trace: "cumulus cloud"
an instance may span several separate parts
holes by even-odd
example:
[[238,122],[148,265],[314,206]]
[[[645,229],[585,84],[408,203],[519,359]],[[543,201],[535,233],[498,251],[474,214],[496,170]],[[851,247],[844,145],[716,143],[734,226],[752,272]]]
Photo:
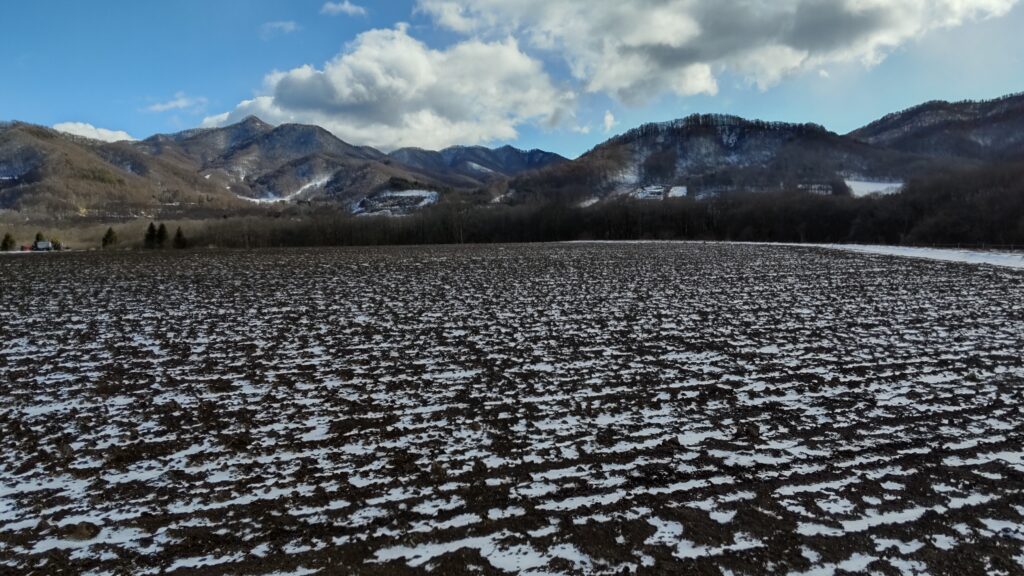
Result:
[[367,12],[366,8],[362,6],[354,4],[348,0],[340,2],[326,2],[321,9],[321,13],[331,15],[365,16]]
[[171,111],[181,111],[185,110],[200,111],[207,105],[207,99],[203,97],[193,97],[189,96],[184,92],[179,91],[175,94],[174,98],[168,101],[155,103],[147,107],[146,110],[159,113]]
[[539,61],[525,54],[510,36],[495,41],[467,40],[443,50],[432,49],[409,35],[405,24],[393,29],[371,30],[360,35],[345,51],[321,68],[307,65],[284,72],[273,72],[265,80],[265,94],[239,104],[233,111],[205,119],[204,126],[215,126],[238,121],[250,114],[276,124],[292,122],[318,124],[343,139],[388,150],[408,146],[438,149],[455,144],[473,144],[517,138],[517,127],[527,121],[552,126],[568,121],[572,114],[572,94],[555,86]]
[[716,94],[722,72],[736,74],[764,90],[791,74],[818,69],[829,64],[859,62],[869,66],[879,63],[894,49],[938,29],[958,26],[973,20],[1004,16],[1018,0],[628,0],[581,2],[574,0],[418,0],[417,10],[432,17],[438,25],[479,38],[521,37],[529,47],[563,55],[576,79],[590,92],[606,92],[625,102],[641,103],[667,91],[681,95]]
[[107,142],[132,141],[137,140],[125,131],[117,131],[99,128],[87,123],[77,122],[67,122],[54,125],[53,128],[58,131],[74,135]]
[[477,20],[469,16],[463,2],[451,0],[419,0],[415,11],[430,15],[443,27],[462,33],[471,33],[478,25]]
[[295,21],[271,21],[263,24],[260,29],[260,35],[264,40],[268,40],[276,36],[291,34],[300,30],[300,26]]
[[603,124],[605,133],[610,133],[618,124],[618,123],[614,115],[611,111],[606,111],[604,115]]

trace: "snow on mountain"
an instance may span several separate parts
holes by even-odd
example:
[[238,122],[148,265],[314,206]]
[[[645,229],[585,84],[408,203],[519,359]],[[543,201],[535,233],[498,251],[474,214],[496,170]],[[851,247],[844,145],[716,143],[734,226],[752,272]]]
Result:
[[463,201],[512,203],[560,199],[574,204],[618,196],[707,198],[734,191],[805,190],[818,193],[893,194],[913,178],[1024,158],[1024,93],[984,102],[931,102],[887,116],[844,137],[817,125],[765,122],[724,115],[694,115],[677,120],[644,125],[606,141],[574,161],[549,152],[508,147],[459,146],[437,151],[408,148],[388,153],[344,142],[320,127],[292,124],[274,126],[251,116],[234,125],[158,135],[137,142],[103,143],[17,122],[0,123],[0,208],[61,218],[88,215],[136,215],[174,205],[199,211],[224,213],[245,206],[239,197],[254,203],[305,201],[349,207],[369,198],[402,198],[379,194],[402,190],[435,191],[439,203],[454,193]]
[[394,191],[388,190],[363,199],[352,207],[352,213],[358,215],[376,215],[397,216],[406,215],[410,213],[436,204],[439,200],[439,192],[428,190],[410,190]]
[[884,195],[893,194],[900,192],[904,186],[904,182],[880,182],[850,179],[846,179],[845,183],[855,197],[861,197],[873,194],[880,194]]
[[560,197],[576,203],[596,195],[603,197],[625,195],[647,198],[664,197],[668,191],[700,198],[737,190],[756,191],[803,189],[823,193],[841,193],[845,191],[843,174],[858,174],[863,181],[882,182],[903,181],[920,172],[928,160],[882,149],[830,132],[817,124],[793,124],[752,120],[723,115],[695,115],[679,120],[645,125],[608,140],[575,161],[516,178],[510,185],[520,199],[536,196]]

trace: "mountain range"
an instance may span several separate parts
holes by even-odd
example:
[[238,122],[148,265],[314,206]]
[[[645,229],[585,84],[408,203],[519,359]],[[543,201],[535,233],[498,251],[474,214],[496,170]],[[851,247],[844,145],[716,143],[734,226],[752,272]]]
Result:
[[440,151],[405,148],[389,153],[344,142],[319,126],[288,124],[273,126],[253,117],[223,128],[197,129],[130,142],[104,143],[17,121],[0,124],[0,210],[20,216],[63,220],[78,218],[118,219],[181,216],[197,217],[276,210],[288,205],[335,205],[356,214],[404,214],[439,202],[512,203],[558,200],[586,205],[617,197],[659,199],[674,196],[708,197],[736,190],[804,189],[821,194],[892,190],[908,180],[945,171],[1024,159],[1024,94],[981,102],[931,102],[889,115],[848,134],[836,134],[819,125],[766,122],[721,115],[695,115],[675,121],[641,126],[605,141],[574,161],[546,151],[459,146]]

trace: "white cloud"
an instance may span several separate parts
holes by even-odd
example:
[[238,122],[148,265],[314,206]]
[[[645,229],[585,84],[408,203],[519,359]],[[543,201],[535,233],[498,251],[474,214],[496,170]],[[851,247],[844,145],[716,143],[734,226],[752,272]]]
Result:
[[265,41],[279,35],[285,35],[294,33],[300,30],[300,26],[295,21],[275,21],[264,23],[260,29],[260,35]]
[[321,9],[321,13],[331,15],[340,15],[342,14],[350,16],[364,16],[368,13],[365,7],[351,3],[349,0],[345,0],[341,2],[326,2]]
[[1018,0],[627,0],[584,2],[573,0],[418,0],[417,11],[431,16],[438,25],[478,38],[502,38],[512,35],[523,39],[529,47],[563,56],[572,73],[588,92],[606,92],[625,102],[641,103],[666,92],[687,95],[718,93],[718,77],[727,72],[741,77],[764,90],[790,75],[837,63],[860,62],[868,66],[879,63],[893,50],[938,29],[959,26],[973,20],[1004,16]]
[[159,113],[177,110],[190,110],[194,112],[198,112],[205,108],[207,104],[207,99],[203,97],[190,97],[185,93],[180,91],[175,94],[174,98],[168,101],[153,104],[147,107],[146,110]]
[[137,140],[125,131],[117,131],[99,128],[87,123],[77,122],[66,122],[57,124],[53,126],[55,130],[66,133],[106,142],[132,141]]
[[605,112],[603,121],[604,131],[606,133],[610,133],[618,124],[618,123],[613,113],[610,110]]
[[466,15],[461,2],[448,0],[419,0],[416,8],[416,12],[430,14],[441,26],[457,32],[466,33],[472,32],[477,26],[477,22],[473,19]]
[[386,150],[407,146],[439,149],[455,144],[476,144],[517,138],[517,127],[528,122],[552,126],[566,123],[572,116],[573,94],[555,87],[540,62],[523,53],[512,37],[494,41],[468,40],[443,50],[434,50],[409,35],[405,24],[394,29],[372,30],[361,34],[348,49],[320,69],[307,65],[285,72],[273,72],[265,80],[266,94],[241,103],[231,112],[207,118],[203,125],[211,126],[234,122],[252,114],[274,124],[293,122],[316,124],[353,143],[372,145]]

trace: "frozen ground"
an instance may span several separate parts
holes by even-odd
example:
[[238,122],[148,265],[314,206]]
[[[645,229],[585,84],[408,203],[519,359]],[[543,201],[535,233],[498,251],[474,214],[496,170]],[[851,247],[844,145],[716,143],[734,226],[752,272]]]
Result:
[[797,247],[724,244],[572,244],[543,246],[139,254],[66,254],[0,261],[0,573],[181,574],[621,574],[829,574],[852,573],[1020,574],[1024,569],[1024,275],[1018,270]]
[[1009,252],[951,249],[944,249],[872,245],[817,245],[822,247],[883,256],[895,256],[974,264],[981,264],[1014,268],[1024,269],[1024,252]]

